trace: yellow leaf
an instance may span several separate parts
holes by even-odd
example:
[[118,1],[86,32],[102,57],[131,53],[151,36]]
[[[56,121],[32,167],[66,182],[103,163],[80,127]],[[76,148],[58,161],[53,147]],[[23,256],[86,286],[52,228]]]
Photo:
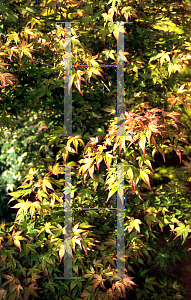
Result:
[[60,262],[60,264],[65,253],[65,245],[63,245],[65,244],[61,245],[59,252]]
[[143,180],[149,187],[152,192],[153,192],[151,187],[150,184],[149,176],[144,172],[141,170],[140,171],[140,175]]
[[138,143],[139,143],[139,145],[143,152],[145,158],[145,151],[146,137],[145,136],[141,136],[141,137]]
[[131,167],[129,167],[127,171],[127,174],[131,182],[131,186],[133,187],[133,179],[134,177],[133,172]]
[[15,246],[19,248],[21,253],[21,245],[19,240],[14,240],[14,242]]
[[43,190],[47,191],[46,190],[46,188],[48,188],[54,191],[54,190],[51,183],[50,182],[46,176],[43,181]]

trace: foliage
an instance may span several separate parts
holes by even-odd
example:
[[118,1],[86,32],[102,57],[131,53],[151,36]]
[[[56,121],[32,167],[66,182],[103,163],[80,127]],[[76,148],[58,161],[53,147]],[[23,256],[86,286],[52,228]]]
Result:
[[[0,239],[0,299],[62,299],[86,299],[183,299],[186,292],[179,282],[178,274],[174,274],[175,266],[189,252],[183,245],[190,237],[191,228],[190,207],[190,158],[188,152],[190,145],[189,126],[190,110],[190,82],[179,75],[190,65],[190,32],[189,28],[190,8],[188,2],[142,1],[108,1],[18,1],[1,1],[0,8],[1,15],[0,22],[1,44],[0,60],[1,100],[0,106],[1,116],[1,184],[5,184],[11,198],[9,202],[16,211],[15,222],[1,222]],[[128,277],[122,280],[109,279],[116,274],[116,252],[115,221],[109,211],[73,211],[72,216],[73,227],[72,238],[73,272],[82,280],[61,280],[64,270],[64,256],[68,253],[66,229],[64,225],[65,165],[70,165],[72,169],[71,195],[74,207],[112,207],[111,197],[117,192],[116,164],[124,165],[125,190],[127,194],[127,201],[125,205],[125,272]],[[115,104],[116,92],[114,67],[107,70],[100,67],[99,63],[113,64],[117,62],[116,46],[118,25],[109,21],[130,21],[134,23],[125,25],[125,110],[124,120],[126,137],[118,136],[116,131]],[[77,136],[64,137],[64,87],[65,63],[63,50],[65,46],[65,27],[55,22],[79,20],[71,25],[72,47],[71,63],[75,65],[88,64],[88,68],[72,67],[73,131]],[[170,182],[160,183],[157,179],[171,154],[173,160],[178,157],[179,167],[173,166]],[[164,240],[161,246],[161,233]],[[164,174],[169,174],[166,167]]]

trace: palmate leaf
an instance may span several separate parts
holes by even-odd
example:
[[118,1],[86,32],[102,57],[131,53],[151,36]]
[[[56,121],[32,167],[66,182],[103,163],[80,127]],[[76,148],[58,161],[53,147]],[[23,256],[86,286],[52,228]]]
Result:
[[64,174],[65,172],[65,168],[59,166],[59,163],[55,164],[57,165],[51,166],[52,165],[48,166],[49,171],[53,174],[56,175],[60,174]]
[[191,229],[190,225],[185,226],[185,224],[183,223],[178,223],[179,226],[177,227],[173,230],[170,231],[176,231],[177,233],[175,238],[174,238],[175,240],[178,236],[182,236],[180,237],[183,238],[183,243],[184,243],[188,235],[191,231]]
[[23,247],[24,249],[25,255],[26,253],[26,259],[27,257],[29,253],[29,252],[38,254],[36,250],[34,249],[38,247],[36,244],[29,243],[25,243]]
[[191,159],[189,156],[188,158],[190,161],[190,162],[184,161],[182,161],[184,165],[185,166],[183,166],[178,169],[186,170],[188,172],[188,176],[190,176],[191,173]]
[[23,286],[22,288],[21,284],[14,284],[12,285],[10,291],[11,289],[11,293],[14,293],[12,292],[16,290],[17,298],[20,299],[21,299],[20,290],[23,290]]
[[104,281],[105,283],[106,279],[103,279],[101,275],[97,274],[93,274],[93,275],[95,279],[93,279],[93,280],[89,282],[89,284],[93,284],[92,288],[92,292],[94,295],[94,291],[99,285],[106,290],[105,286],[104,285]]
[[69,85],[69,89],[70,89],[73,82],[74,82],[74,83],[76,87],[79,91],[82,96],[83,96],[81,89],[81,80],[86,81],[84,80],[86,79],[82,78],[82,74],[83,76],[85,72],[84,72],[80,70],[76,70],[78,71],[73,70],[72,79]]
[[28,300],[29,296],[31,295],[35,297],[36,298],[40,298],[36,292],[36,290],[38,290],[41,288],[35,287],[36,283],[37,282],[34,282],[32,283],[27,287],[25,287],[24,300]]
[[10,275],[8,275],[4,274],[4,277],[8,280],[3,284],[1,285],[4,286],[8,284],[12,284],[10,283],[15,282],[15,275],[14,277],[13,273]]
[[95,194],[93,193],[94,192],[89,189],[80,189],[79,194],[80,195],[82,200],[86,199],[84,198],[88,199],[92,196],[91,195]]
[[8,203],[8,204],[16,199],[17,199],[21,196],[25,196],[31,193],[33,189],[31,188],[23,190],[19,190],[15,192],[7,193],[12,196],[14,197],[12,198],[11,198],[9,202]]
[[0,300],[2,299],[5,300],[7,299],[7,290],[6,290],[2,288],[0,288]]
[[7,35],[7,41],[8,45],[10,41],[11,42],[13,39],[15,42],[17,46],[18,41],[20,41],[20,40],[19,36],[17,32],[12,32],[8,34]]
[[37,236],[38,236],[44,231],[45,231],[50,234],[53,235],[53,234],[50,229],[51,228],[57,229],[55,226],[51,225],[51,223],[50,222],[46,222],[44,226],[40,226],[41,230],[39,232]]
[[84,298],[84,300],[90,300],[91,298],[92,293],[85,289],[84,290],[80,295],[81,298]]
[[133,217],[130,218],[129,216],[128,219],[130,219],[128,226],[125,228],[127,228],[129,233],[135,228],[137,232],[138,231],[140,234],[140,227],[139,225],[143,223],[138,219],[134,219]]
[[160,58],[160,65],[162,66],[165,59],[169,62],[170,62],[170,57],[169,56],[170,52],[166,52],[162,50],[160,51],[162,52],[153,57],[149,60],[149,63],[154,60],[158,60],[156,59]]
[[84,143],[81,137],[82,136],[77,136],[73,137],[70,137],[67,142],[67,147],[68,149],[68,145],[69,147],[72,142],[76,150],[77,155],[78,153],[78,147],[79,141],[84,147]]
[[15,232],[15,229],[12,234],[13,239],[14,243],[20,250],[21,253],[21,245],[20,240],[27,240],[27,241],[29,240],[25,238],[21,236],[20,237],[20,233],[21,233],[25,230]]
[[79,175],[82,170],[82,176],[84,180],[85,183],[85,176],[84,176],[86,171],[88,170],[92,179],[95,180],[93,177],[93,173],[94,169],[91,169],[92,166],[95,159],[95,157],[92,158],[88,158],[82,159],[77,162],[81,163],[83,163],[81,162],[86,163],[80,167],[78,173],[79,171]]
[[9,84],[13,87],[13,81],[18,81],[18,80],[13,74],[9,73],[0,73],[0,79],[1,83],[0,87],[3,88],[5,88],[6,85]]
[[35,201],[36,202],[32,202],[27,200],[25,203],[24,199],[21,203],[18,203],[11,208],[19,208],[19,209],[16,216],[17,217],[23,212],[26,216],[27,212],[27,211],[30,207],[31,220],[32,220],[35,210],[36,207],[37,211],[41,209],[41,207],[39,203]]
[[163,226],[160,226],[161,230],[163,230],[161,229],[165,226],[164,225],[156,216],[157,212],[155,208],[151,207],[150,207],[146,210],[147,214],[145,217],[145,220],[149,227],[149,228],[151,232],[151,226],[152,222],[160,223],[158,224]]
[[52,179],[47,176],[45,176],[44,180],[43,178],[43,182],[42,186],[44,191],[47,191],[47,187],[48,188],[54,191],[54,190],[50,181]]
[[[125,286],[123,282],[117,281],[112,285],[112,289],[114,292],[115,288],[119,293],[121,297],[122,297],[126,297]],[[122,296],[122,292],[123,292],[123,296]]]

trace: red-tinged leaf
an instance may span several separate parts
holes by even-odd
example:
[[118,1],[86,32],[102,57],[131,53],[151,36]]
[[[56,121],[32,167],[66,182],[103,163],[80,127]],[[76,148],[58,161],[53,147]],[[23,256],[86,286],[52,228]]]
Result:
[[162,148],[160,147],[159,146],[159,151],[162,155],[164,161],[166,164],[165,158],[165,154]]
[[89,137],[90,141],[87,143],[86,147],[91,146],[95,146],[99,141],[99,137],[100,135],[96,136],[95,138],[93,137]]
[[146,137],[144,136],[142,136],[139,141],[139,143],[138,141],[139,145],[143,152],[145,158],[145,151]]
[[93,178],[94,168],[94,164],[90,167],[89,171],[90,177],[94,180],[96,179]]
[[131,167],[129,167],[127,171],[127,174],[131,182],[131,185],[133,189],[133,177],[134,179],[133,171]]
[[6,300],[7,298],[7,291],[1,288],[0,289],[0,299]]
[[120,154],[122,149],[124,149],[124,153],[125,151],[125,142],[126,138],[124,137],[120,137],[119,140],[119,154]]
[[28,287],[25,288],[24,299],[24,300],[28,300],[29,296],[31,295],[35,297],[36,298],[40,298],[36,292],[35,290],[40,289],[36,287],[35,286],[36,282],[31,283]]
[[146,173],[141,170],[140,171],[140,176],[143,180],[148,186],[153,193],[152,187],[151,189],[149,177],[147,174],[148,173]]
[[12,234],[12,235],[14,242],[15,246],[17,246],[20,250],[21,253],[21,247],[20,240],[27,240],[27,241],[29,240],[24,237],[19,235],[24,231],[22,230],[23,231],[19,231],[15,232],[15,229]]
[[173,109],[177,101],[177,97],[176,99],[174,95],[172,95],[166,100],[169,101],[171,103],[169,111],[170,110],[171,110],[172,107]]
[[79,295],[81,298],[87,297],[85,298],[88,299],[89,294],[90,296],[90,291],[89,293],[86,289]]
[[179,128],[177,124],[173,122],[174,123],[171,123],[172,126],[176,128],[179,133]]
[[145,164],[149,166],[152,171],[153,173],[154,171],[152,167],[151,162],[149,160],[145,160]]
[[[82,168],[82,176],[84,180],[85,183],[85,172],[87,172],[87,170],[88,170],[90,165],[88,164],[90,163],[83,165]],[[87,178],[87,173],[86,176]]]
[[62,156],[64,160],[65,165],[66,164],[66,160],[68,156],[68,152],[65,148],[62,153]]
[[169,112],[165,114],[167,115],[166,116],[173,118],[176,122],[180,122],[180,121],[177,117],[177,116],[181,116],[183,115],[177,112]]
[[179,158],[180,162],[181,165],[181,151],[180,150],[176,150],[175,148],[175,151]]
[[111,166],[112,158],[114,158],[114,156],[109,153],[112,151],[109,151],[105,153],[105,155],[104,160],[106,165],[109,171],[110,164]]
[[43,129],[48,129],[48,127],[44,125],[45,126],[40,127],[37,132],[38,133]]
[[76,78],[78,79],[74,82],[76,87],[79,91],[82,96],[83,96],[82,92],[81,91],[81,78]]
[[92,289],[92,293],[94,293],[94,291],[96,288],[97,287],[100,285],[102,287],[106,289],[103,283],[106,279],[103,279],[101,275],[97,274],[93,274],[93,276],[97,279],[94,279],[90,282],[88,283],[91,284],[93,283]]
[[96,158],[96,164],[98,171],[99,169],[100,164],[104,157],[105,156],[103,152],[102,154],[99,153]]
[[79,140],[75,139],[73,140],[73,144],[76,150],[77,155],[78,153],[78,141]]
[[105,140],[105,145],[111,146],[112,144],[112,142],[114,138],[113,136],[108,136],[108,135],[104,138]]
[[144,200],[138,193],[137,195],[143,202]]
[[147,132],[146,130],[147,139],[148,137],[149,146],[150,148],[150,141],[151,135],[152,133],[151,128],[148,127]]
[[158,155],[158,149],[156,141],[154,137],[152,135],[151,140],[151,142],[155,145],[157,153]]
[[[91,68],[92,74],[95,74],[101,76],[104,80],[104,78],[100,72],[100,71],[94,68]],[[94,77],[97,79],[96,76],[91,76]]]

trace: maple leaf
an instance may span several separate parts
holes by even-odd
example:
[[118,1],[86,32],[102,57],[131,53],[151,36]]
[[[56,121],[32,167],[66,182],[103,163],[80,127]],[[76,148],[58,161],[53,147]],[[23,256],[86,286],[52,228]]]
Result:
[[73,144],[76,150],[77,155],[78,153],[78,147],[79,141],[84,147],[84,143],[82,139],[81,140],[81,136],[73,136],[75,137],[70,137],[68,141],[67,142],[67,150],[68,148],[73,141]]
[[50,181],[50,178],[45,176],[45,178],[43,179],[43,183],[42,187],[43,185],[43,190],[46,191],[47,189],[48,188],[54,191],[54,190]]
[[191,172],[191,159],[190,157],[186,157],[190,160],[190,162],[184,161],[183,159],[182,163],[183,161],[184,166],[183,166],[178,169],[185,170],[188,172],[188,176],[190,176]]
[[176,231],[177,233],[176,237],[173,239],[175,239],[179,236],[183,237],[183,243],[184,243],[186,238],[191,231],[190,225],[185,226],[185,224],[183,223],[178,223],[179,226],[177,227],[173,230],[170,231]]
[[35,290],[41,289],[37,287],[35,287],[36,282],[34,282],[32,283],[27,287],[25,287],[24,300],[28,300],[29,296],[31,295],[35,297],[36,298],[40,298],[36,292]]
[[7,290],[5,290],[1,288],[0,289],[0,299],[6,300],[7,298]]
[[23,290],[23,286],[22,288],[21,284],[14,284],[12,285],[10,291],[11,289],[11,292],[12,294],[15,289],[17,294],[18,299],[22,299],[20,294],[20,290]]
[[29,241],[29,240],[21,236],[20,237],[20,233],[21,233],[25,230],[15,232],[15,228],[12,234],[12,236],[15,246],[19,248],[21,253],[21,245],[20,240],[25,240]]
[[5,88],[6,85],[9,84],[13,87],[13,81],[17,81],[19,80],[15,78],[15,76],[10,73],[0,73],[0,79],[1,83],[0,87],[3,88]]
[[58,162],[56,165],[52,166],[48,166],[49,171],[53,174],[58,176],[58,174],[64,174],[65,172],[65,168],[60,167]]
[[89,137],[90,141],[87,143],[86,147],[91,146],[95,146],[99,141],[99,135],[94,138],[95,137]]
[[106,290],[105,286],[104,285],[104,281],[106,281],[106,279],[103,279],[101,275],[97,274],[93,274],[93,276],[96,278],[94,279],[88,283],[91,284],[93,283],[92,289],[92,293],[94,293],[95,288],[99,286],[99,285]]

